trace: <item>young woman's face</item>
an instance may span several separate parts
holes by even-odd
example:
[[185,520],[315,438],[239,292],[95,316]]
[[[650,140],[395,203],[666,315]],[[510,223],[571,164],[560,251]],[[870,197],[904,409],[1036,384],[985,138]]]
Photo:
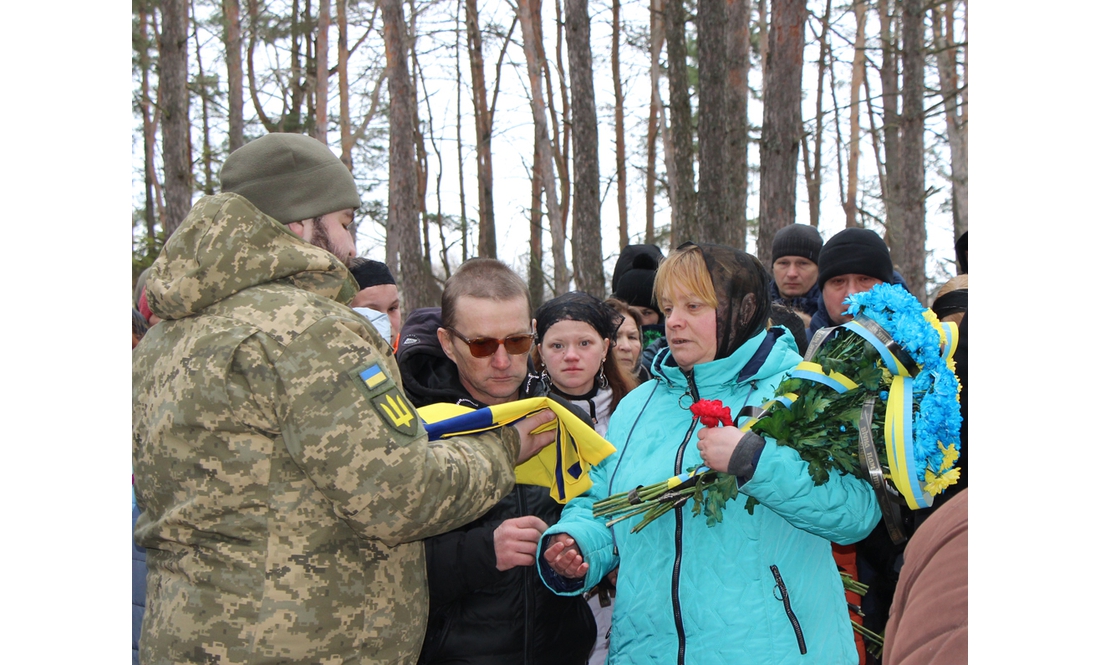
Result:
[[551,326],[539,344],[539,355],[554,385],[567,394],[581,395],[590,391],[595,384],[595,378],[607,353],[610,343],[608,339],[602,338],[590,324],[572,320],[561,320]]
[[640,332],[633,316],[626,315],[618,330],[614,352],[615,359],[626,373],[634,373],[641,353],[642,347]]
[[685,371],[697,364],[709,362],[715,359],[717,350],[716,309],[705,303],[701,297],[674,286],[670,292],[661,297],[660,303],[665,315],[665,324],[666,338],[677,365]]

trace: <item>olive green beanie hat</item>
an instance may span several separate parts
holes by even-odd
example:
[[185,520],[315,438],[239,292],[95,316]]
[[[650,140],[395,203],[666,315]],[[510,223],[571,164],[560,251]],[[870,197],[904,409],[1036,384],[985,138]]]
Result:
[[299,134],[273,133],[250,142],[229,155],[221,171],[222,191],[240,194],[263,212],[284,224],[303,221],[336,211],[361,207],[361,201],[350,170],[323,144],[314,138]]

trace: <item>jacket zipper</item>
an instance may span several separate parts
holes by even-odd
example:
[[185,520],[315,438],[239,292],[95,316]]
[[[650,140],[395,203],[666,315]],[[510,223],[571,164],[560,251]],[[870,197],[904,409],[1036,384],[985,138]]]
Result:
[[[532,622],[534,610],[531,586],[534,582],[534,566],[524,566],[523,571],[524,627],[523,641],[524,647],[524,663],[534,663],[534,657],[532,652],[533,646],[531,638],[533,630]],[[528,514],[528,508],[525,493],[520,485],[516,485],[515,489],[518,495],[519,516],[524,516]]]
[[[684,665],[686,652],[686,635],[679,595],[679,586],[683,548],[683,528],[684,524],[683,509],[683,503],[675,507],[675,518],[676,522],[674,542],[675,546],[675,554],[671,582],[671,593],[674,619],[678,640],[677,665]],[[699,417],[693,417],[688,430],[678,449],[675,464],[674,474],[678,475],[683,472],[683,459],[685,450],[699,421]],[[694,381],[693,374],[689,373],[686,376],[690,393],[693,403],[700,399],[697,387]]]
[[777,599],[782,601],[787,615],[793,627],[801,655],[805,655],[807,652],[804,636],[799,622],[792,608],[789,597],[787,588],[776,565],[771,565],[770,569],[776,582],[776,587],[782,596]]

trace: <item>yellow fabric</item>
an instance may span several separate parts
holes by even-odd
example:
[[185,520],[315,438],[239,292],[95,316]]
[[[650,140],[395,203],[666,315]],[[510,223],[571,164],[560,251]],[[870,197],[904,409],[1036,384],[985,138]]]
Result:
[[803,361],[796,366],[794,370],[807,372],[822,375],[836,381],[850,390],[854,389],[858,387],[856,383],[844,375],[832,369],[827,375],[820,364],[815,363],[808,361]]
[[[479,429],[447,432],[446,437],[473,433],[507,425],[547,408],[554,412],[557,419],[537,429],[535,433],[557,429],[556,441],[516,468],[516,483],[550,487],[552,497],[560,503],[565,503],[588,490],[592,485],[589,475],[589,470],[616,450],[611,444],[565,406],[547,397],[535,397],[489,407],[493,417],[492,424]],[[474,411],[456,404],[429,404],[417,410],[427,423],[441,423],[446,419]],[[575,478],[567,471],[576,465],[580,468],[579,476]]]

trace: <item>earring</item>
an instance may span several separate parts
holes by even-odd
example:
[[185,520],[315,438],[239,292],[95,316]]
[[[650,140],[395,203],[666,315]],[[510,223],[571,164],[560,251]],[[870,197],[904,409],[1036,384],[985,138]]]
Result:
[[608,388],[609,384],[608,380],[604,372],[604,361],[602,361],[597,375],[598,384],[600,389],[604,389]]
[[552,381],[545,367],[540,374],[539,379],[542,384],[547,392],[550,392],[553,386]]

